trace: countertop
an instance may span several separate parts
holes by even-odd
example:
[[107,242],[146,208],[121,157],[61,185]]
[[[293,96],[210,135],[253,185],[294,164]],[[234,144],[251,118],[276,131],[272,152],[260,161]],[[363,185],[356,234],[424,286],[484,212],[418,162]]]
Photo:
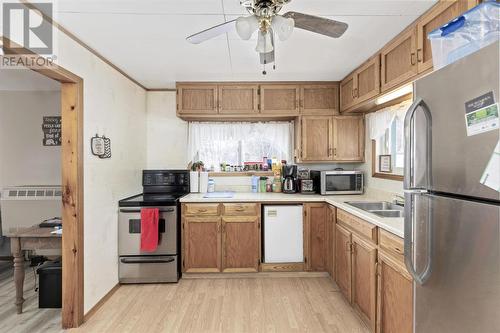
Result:
[[236,192],[232,198],[204,198],[202,193],[192,193],[185,196],[179,200],[183,203],[210,203],[233,202],[250,202],[273,203],[292,203],[315,202],[325,202],[352,214],[371,223],[400,237],[404,237],[404,218],[384,218],[351,206],[345,203],[348,201],[382,201],[385,199],[372,195],[335,195],[325,196],[317,195],[273,193],[244,193]]

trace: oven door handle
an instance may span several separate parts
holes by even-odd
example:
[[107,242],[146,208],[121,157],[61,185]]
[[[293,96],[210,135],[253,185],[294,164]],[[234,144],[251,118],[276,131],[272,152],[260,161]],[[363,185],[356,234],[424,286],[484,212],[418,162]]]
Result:
[[120,261],[124,264],[133,264],[152,263],[170,263],[175,261],[175,259],[174,258],[162,259],[146,258],[142,259],[138,258],[121,258]]
[[[141,211],[141,209],[120,209],[119,211],[122,213],[140,213]],[[176,210],[173,208],[167,208],[165,209],[159,209],[159,212],[162,213],[174,212]]]

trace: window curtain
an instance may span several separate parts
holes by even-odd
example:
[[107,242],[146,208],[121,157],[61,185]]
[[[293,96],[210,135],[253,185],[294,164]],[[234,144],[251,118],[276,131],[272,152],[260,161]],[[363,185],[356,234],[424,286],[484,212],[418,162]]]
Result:
[[217,165],[221,162],[229,162],[241,164],[246,161],[261,161],[263,156],[291,160],[293,147],[293,122],[258,122],[254,123],[244,122],[189,122],[188,151],[188,157],[193,161],[199,160]]
[[399,104],[385,108],[377,112],[371,113],[366,116],[367,121],[369,130],[369,135],[370,139],[375,140],[379,138],[384,135],[387,129],[391,127],[393,121],[396,119],[401,122],[403,122],[407,111],[411,105],[412,101],[406,101]]

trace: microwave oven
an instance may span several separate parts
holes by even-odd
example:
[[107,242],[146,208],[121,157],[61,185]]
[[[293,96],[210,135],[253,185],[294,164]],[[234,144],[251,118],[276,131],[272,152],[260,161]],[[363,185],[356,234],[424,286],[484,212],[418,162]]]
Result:
[[362,171],[312,171],[310,172],[315,192],[324,195],[358,194],[363,194],[364,190],[364,175]]

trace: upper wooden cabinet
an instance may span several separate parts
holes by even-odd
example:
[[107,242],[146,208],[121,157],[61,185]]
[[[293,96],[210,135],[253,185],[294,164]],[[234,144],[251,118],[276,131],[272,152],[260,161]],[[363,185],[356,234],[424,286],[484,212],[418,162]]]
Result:
[[362,65],[359,69],[355,71],[354,78],[355,76],[356,86],[354,91],[355,101],[357,104],[371,98],[379,94],[380,90],[380,57],[381,56],[377,55]]
[[337,83],[333,84],[302,85],[300,88],[300,112],[304,115],[334,115],[339,113],[339,87]]
[[431,45],[429,40],[427,37],[430,32],[440,27],[474,6],[477,1],[461,0],[457,0],[455,1],[441,1],[429,11],[420,18],[417,24],[417,32],[418,36],[417,41],[417,52],[418,72],[421,73],[433,68]]
[[259,112],[259,100],[258,95],[259,89],[259,85],[218,85],[218,109],[220,114],[250,114]]
[[380,56],[377,55],[367,61],[351,74],[344,79],[341,83],[341,111],[346,110],[355,105],[365,101],[379,94],[380,90]]
[[301,140],[300,145],[301,147],[300,162],[320,162],[325,161],[348,162],[360,162],[364,161],[364,120],[363,116],[302,116],[300,120],[301,122]]
[[294,115],[298,115],[299,111],[300,89],[298,85],[265,84],[260,85],[261,114],[272,114],[277,115],[284,114],[289,116]]
[[333,150],[332,146],[333,138],[333,117],[327,116],[303,116],[301,120],[302,125],[301,134],[301,161],[331,161],[333,157]]
[[323,203],[309,203],[304,204],[305,216],[304,222],[305,226],[305,246],[306,270],[313,271],[326,271],[327,267],[326,257],[327,251],[327,230],[328,206]]
[[217,93],[217,84],[187,84],[177,87],[177,109],[179,114],[196,114],[200,115],[217,114],[217,102],[218,98]]
[[333,118],[333,160],[347,162],[351,161],[354,162],[360,162],[364,161],[364,135],[365,129],[363,116],[338,116]]
[[340,85],[340,105],[341,111],[343,111],[349,108],[355,104],[355,99],[354,94],[356,86],[355,85],[355,75],[353,74],[348,76],[342,80],[341,84]]
[[417,74],[417,41],[417,30],[415,27],[411,27],[382,49],[381,54],[381,91],[384,92],[408,80]]

